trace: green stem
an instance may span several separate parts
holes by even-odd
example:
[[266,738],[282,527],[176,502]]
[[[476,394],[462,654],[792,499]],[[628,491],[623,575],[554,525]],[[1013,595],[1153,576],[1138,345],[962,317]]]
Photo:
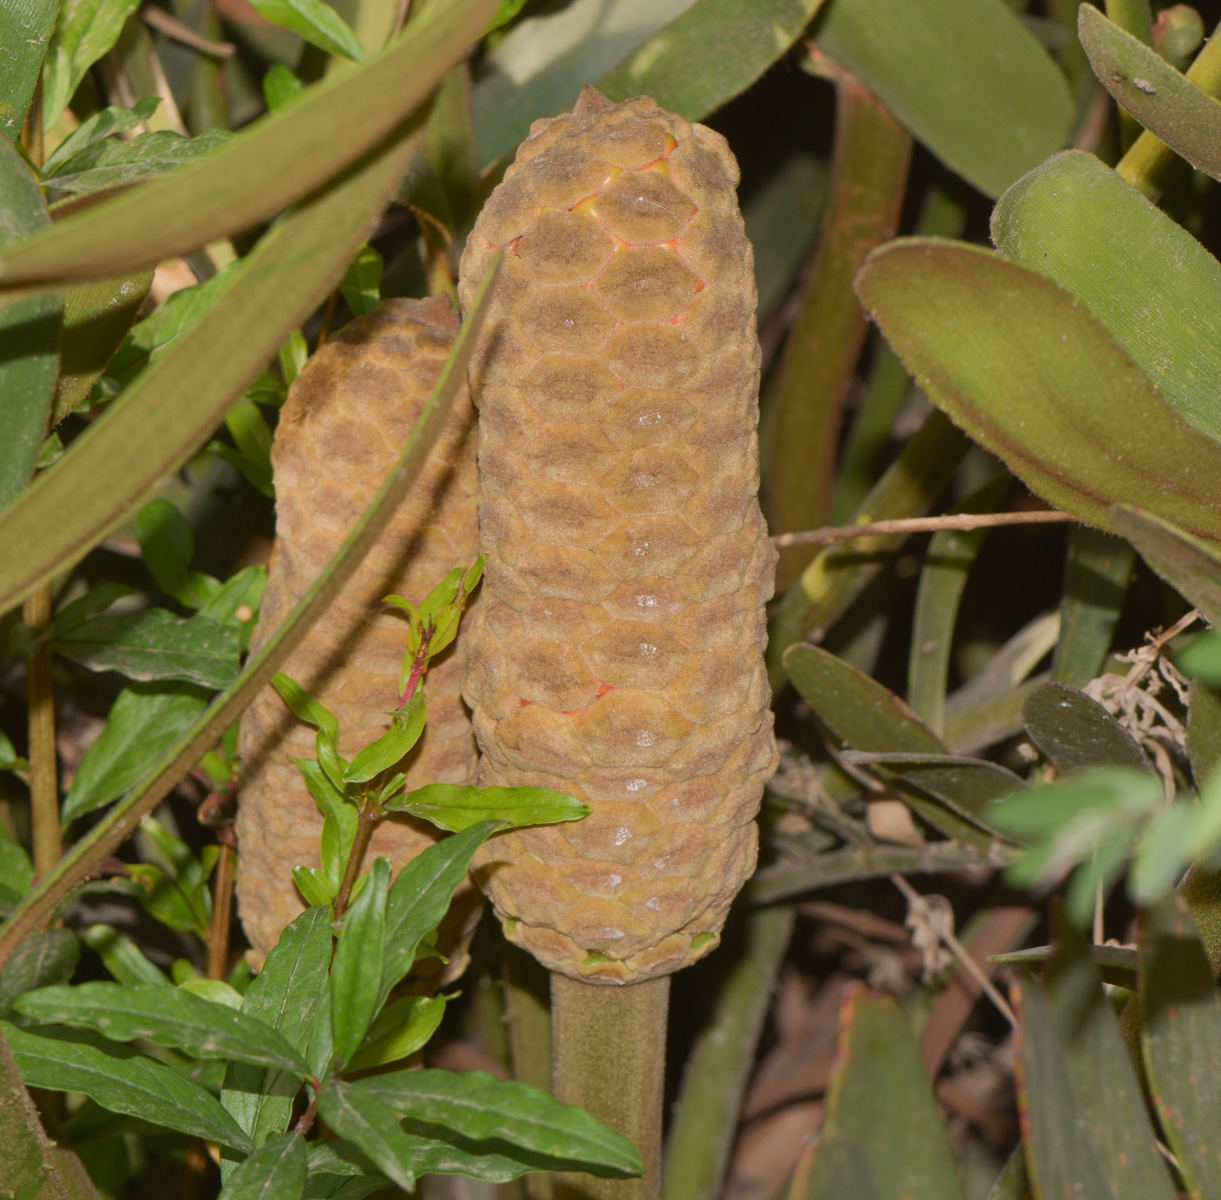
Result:
[[[29,782],[31,798],[34,866],[37,876],[46,876],[54,869],[62,854],[62,841],[60,828],[55,713],[50,645],[43,645],[27,663],[28,738]],[[47,629],[52,617],[52,598],[50,586],[43,586],[33,592],[23,604],[23,620],[38,630]]]
[[[818,554],[784,596],[773,614],[768,645],[769,674],[774,692],[786,681],[781,661],[784,650],[809,636],[818,641],[878,573],[890,554],[904,542],[905,534],[869,537],[828,547]],[[933,412],[870,492],[856,513],[857,523],[921,515],[928,511],[940,491],[946,486],[971,443],[940,411]]]
[[339,920],[346,910],[351,893],[359,874],[368,846],[377,823],[383,814],[378,807],[374,796],[366,795],[362,806],[357,829],[341,883],[333,905],[334,919]]
[[[763,1024],[771,1005],[773,988],[790,940],[794,914],[791,905],[755,910],[744,923],[744,949],[729,969],[721,984],[712,1018],[699,1036],[687,1066],[666,1145],[662,1190],[666,1200],[716,1200],[720,1196],[743,1100]],[[731,949],[732,931],[720,954]]]
[[[503,945],[503,963],[505,990],[505,1022],[508,1036],[513,1079],[549,1093],[552,1089],[551,1022],[548,973],[532,956],[507,941]],[[553,1191],[551,1175],[532,1172],[524,1178],[527,1195],[533,1200],[552,1200]]]
[[[1156,204],[1184,164],[1183,160],[1152,133],[1144,130],[1114,169],[1127,182]],[[1206,42],[1186,73],[1187,79],[1213,98],[1221,96],[1221,25]]]
[[613,1180],[572,1173],[556,1175],[556,1200],[659,1200],[661,1177],[661,1136],[667,1018],[670,981],[668,976],[622,987],[592,984],[555,973],[551,977],[553,1095],[564,1102],[578,1105],[634,1143],[646,1169],[641,1179]]
[[[409,493],[448,417],[453,400],[466,378],[466,367],[481,328],[496,271],[495,266],[483,282],[440,378],[388,476],[330,563],[281,625],[248,662],[238,677],[168,751],[161,766],[122,800],[58,863],[55,869],[24,897],[0,930],[0,967],[18,943],[55,909],[64,897],[135,831],[144,816],[152,811],[218,740],[280,666],[297,643],[334,600]],[[401,170],[401,159],[390,153],[388,167]],[[338,199],[344,199],[344,188],[338,188]]]
[[[851,287],[869,251],[896,231],[907,180],[913,140],[867,87],[845,70],[820,58],[836,87],[836,127],[830,199],[801,313],[788,335],[778,390],[769,419],[765,472],[769,518],[773,532],[788,532],[827,524],[831,517],[835,459],[843,401],[861,353],[869,326]],[[807,547],[782,551],[777,586],[788,587],[815,552]]]

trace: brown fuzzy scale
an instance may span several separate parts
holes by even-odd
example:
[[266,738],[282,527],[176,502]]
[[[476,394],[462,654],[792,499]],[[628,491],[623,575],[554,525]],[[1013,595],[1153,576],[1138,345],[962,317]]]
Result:
[[[275,551],[255,642],[279,625],[337,550],[381,484],[432,391],[456,335],[459,322],[447,298],[385,301],[374,314],[352,321],[308,361],[283,407],[272,454],[278,498]],[[342,592],[281,668],[339,716],[342,752],[348,758],[384,732],[396,700],[407,632],[402,616],[382,603],[385,594],[401,594],[418,603],[451,569],[469,565],[478,553],[474,416],[465,387],[414,489]],[[270,686],[248,708],[240,728],[243,775],[237,822],[240,853],[237,892],[243,925],[259,962],[275,943],[283,927],[304,908],[290,873],[297,864],[317,867],[322,819],[292,759],[316,756],[314,730],[295,719]],[[432,664],[427,677],[428,727],[407,768],[409,787],[436,782],[474,783],[478,755],[459,692],[466,662],[461,637]],[[364,862],[388,854],[398,870],[439,836],[432,826],[397,816],[384,819],[375,831]],[[452,975],[465,963],[465,928],[477,913],[477,893],[467,887],[451,918]]]
[[756,293],[752,257],[736,202],[737,166],[722,136],[638,98],[615,106],[588,88],[572,113],[536,123],[475,225],[462,261],[462,296],[466,303],[498,247],[507,251],[472,378],[479,414],[481,550],[488,555],[482,608],[467,637],[466,699],[473,709],[485,784],[540,785],[575,795],[594,809],[585,821],[500,834],[480,854],[475,875],[495,904],[508,935],[555,971],[600,982],[628,983],[676,971],[715,946],[731,901],[755,866],[758,802],[777,761],[762,654],[776,559],[758,506]]

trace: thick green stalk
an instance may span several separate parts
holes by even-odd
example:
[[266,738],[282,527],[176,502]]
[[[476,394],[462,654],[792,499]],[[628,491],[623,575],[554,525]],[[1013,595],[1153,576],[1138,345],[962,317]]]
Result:
[[[851,286],[869,251],[895,233],[908,177],[912,140],[873,93],[850,73],[822,59],[837,89],[836,127],[830,199],[801,313],[788,335],[779,386],[769,418],[764,473],[769,521],[774,532],[788,532],[821,526],[831,519],[835,456],[843,402],[869,327]],[[816,552],[806,546],[781,551],[777,587],[788,587]]]
[[744,948],[722,982],[712,1018],[700,1034],[688,1063],[667,1141],[662,1187],[665,1200],[715,1200],[720,1196],[744,1096],[763,1023],[770,1008],[775,981],[789,944],[794,914],[790,905],[756,910],[744,924]]
[[[34,864],[37,875],[44,876],[52,870],[60,859],[62,848],[59,807],[55,712],[50,645],[43,645],[27,662],[27,678],[29,787],[31,800]],[[40,631],[50,624],[52,613],[52,598],[50,586],[43,586],[32,593],[23,606],[23,621]]]
[[[772,616],[768,649],[769,674],[774,692],[786,680],[780,658],[789,646],[810,636],[818,641],[876,575],[889,556],[904,541],[904,534],[870,536],[824,548],[786,593]],[[928,511],[940,491],[946,486],[971,443],[939,410],[933,412],[870,492],[855,515],[856,523],[921,515]]]
[[[1155,135],[1147,130],[1140,135],[1115,168],[1121,177],[1156,204],[1164,192],[1183,165],[1183,161]],[[1216,97],[1221,96],[1221,25],[1205,42],[1204,46],[1185,74],[1188,79],[1207,94]]]
[[667,1022],[670,981],[668,975],[623,987],[592,984],[552,972],[551,982],[553,1093],[558,1100],[580,1106],[634,1143],[646,1168],[642,1178],[620,1180],[596,1178],[586,1174],[566,1173],[556,1176],[554,1194],[558,1200],[659,1200],[661,1193],[661,1138]]
[[[502,945],[505,995],[505,1021],[514,1080],[551,1092],[552,1081],[551,1028],[548,972],[530,955],[507,941]],[[553,1189],[551,1175],[532,1172],[524,1178],[526,1193],[533,1200],[552,1200]]]

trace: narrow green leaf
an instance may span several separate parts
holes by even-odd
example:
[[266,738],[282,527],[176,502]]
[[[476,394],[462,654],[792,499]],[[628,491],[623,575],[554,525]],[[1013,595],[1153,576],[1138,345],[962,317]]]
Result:
[[[935,1099],[910,1021],[894,999],[855,988],[841,1022],[838,1053],[827,1096],[826,1134],[845,1134],[863,1151],[881,1200],[951,1200],[962,1195],[940,1111]],[[895,1146],[905,1147],[902,1154],[892,1153]]]
[[337,1134],[354,1142],[387,1177],[407,1191],[413,1191],[415,1180],[412,1147],[391,1110],[376,1097],[357,1093],[357,1085],[329,1079],[318,1094],[318,1109],[321,1116]]
[[84,931],[81,939],[100,956],[105,967],[118,982],[126,984],[152,984],[164,987],[170,986],[170,981],[162,971],[143,954],[133,941],[112,926],[104,924],[94,924]]
[[13,1005],[20,1013],[39,1021],[91,1029],[116,1042],[144,1039],[157,1045],[178,1049],[201,1059],[228,1058],[307,1074],[305,1064],[293,1048],[279,1034],[238,1013],[179,989],[169,989],[153,984],[128,984],[93,982],[71,987],[45,987],[25,994]]
[[347,782],[365,782],[398,764],[415,745],[423,733],[426,720],[426,706],[423,696],[417,695],[410,700],[405,709],[395,714],[393,724],[387,732],[359,752],[343,774]]
[[289,29],[298,34],[307,42],[329,54],[338,55],[353,61],[361,61],[365,56],[365,50],[353,30],[334,8],[321,0],[252,0],[253,5],[259,13],[270,21]]
[[193,162],[225,146],[234,137],[228,130],[213,129],[191,139],[167,129],[143,134],[131,141],[103,141],[82,150],[63,162],[45,185],[56,193],[75,194],[99,191],[148,179]]
[[1221,421],[1210,380],[1221,374],[1221,265],[1194,237],[1092,154],[1071,150],[1053,156],[1008,189],[993,211],[991,227],[996,247],[1014,261],[1049,278],[1079,301],[1109,332],[1183,418],[1215,439],[1221,441]]
[[857,1200],[882,1200],[873,1179],[865,1152],[855,1140],[841,1130],[829,1130],[821,1136],[804,1195],[804,1200],[838,1200],[850,1196]]
[[332,885],[328,875],[317,869],[296,864],[292,871],[294,883],[302,897],[309,906],[324,906],[329,908],[335,898],[338,888]]
[[139,0],[63,0],[58,22],[51,40],[43,76],[43,126],[48,132],[55,126],[88,69],[112,48],[118,39],[125,21],[138,8]]
[[1215,1114],[1221,1110],[1221,998],[1195,925],[1182,900],[1173,896],[1145,911],[1142,924],[1141,955],[1141,994],[1144,1004],[1143,1055],[1156,1110],[1166,1139],[1176,1156],[1191,1196],[1201,1198],[1221,1193],[1221,1145],[1212,1135]]
[[335,1052],[342,1062],[348,1062],[359,1047],[381,1003],[378,990],[382,976],[387,937],[387,894],[391,865],[389,858],[378,858],[373,865],[368,882],[346,914],[338,942],[330,981],[331,1017]]
[[1003,0],[925,0],[917,6],[902,0],[833,0],[814,31],[820,48],[863,80],[882,99],[900,121],[944,163],[986,194],[994,196],[1066,143],[1075,115],[1067,82],[1046,51]]
[[[1193,779],[1198,789],[1203,787],[1221,759],[1221,695],[1215,687],[1196,680],[1191,691],[1187,725],[1187,745]],[[1218,663],[1218,679],[1221,680],[1221,663]]]
[[269,110],[274,110],[300,95],[305,89],[304,83],[290,68],[281,63],[274,63],[263,77],[262,91]]
[[349,1093],[357,1104],[367,1097],[375,1098],[408,1120],[409,1129],[437,1136],[440,1130],[451,1131],[469,1139],[499,1143],[564,1160],[570,1169],[581,1169],[598,1176],[614,1178],[641,1174],[641,1160],[629,1141],[579,1108],[556,1101],[545,1093],[522,1083],[500,1080],[480,1070],[457,1073],[428,1068],[371,1076],[349,1085]]
[[145,778],[162,756],[207,708],[208,693],[196,685],[168,683],[152,684],[135,684],[123,690],[112,705],[106,727],[84,756],[63,804],[62,819],[68,821],[110,803]]
[[54,929],[31,935],[18,946],[0,971],[0,1017],[10,1017],[14,1002],[30,990],[65,982],[71,978],[80,958],[80,945],[75,934],[69,929]]
[[411,969],[423,937],[438,926],[448,909],[454,892],[465,877],[470,862],[478,848],[501,826],[499,822],[483,821],[429,847],[404,867],[386,894],[384,962],[377,1007],[381,1005],[389,992]]
[[[1139,958],[1138,951],[1133,948],[1103,945],[1088,945],[1089,956],[1096,969],[1096,975],[1106,982],[1130,991],[1136,991]],[[1053,946],[1040,946],[989,956],[988,963],[1045,967],[1053,958]],[[1072,926],[1065,923],[1065,928],[1072,930]]]
[[367,243],[356,255],[338,286],[349,308],[355,316],[367,315],[375,311],[380,299],[380,290],[384,264],[381,254]]
[[[0,822],[0,880],[22,895],[28,889],[34,878],[34,870],[32,860],[24,847],[10,836],[4,825]],[[11,742],[6,748],[10,753],[6,756],[9,762],[18,761],[11,754]]]
[[1152,771],[1149,760],[1128,731],[1122,727],[1099,702],[1077,689],[1058,683],[1047,683],[1033,691],[1023,704],[1022,715],[1029,736],[1061,773],[1090,766],[1117,766]]
[[137,517],[136,530],[144,564],[163,591],[191,607],[198,607],[202,599],[191,589],[189,570],[195,551],[194,536],[190,525],[175,504],[159,497],[143,507]]
[[1098,1151],[1083,1118],[1063,1044],[1058,1036],[1051,1006],[1041,987],[1033,981],[1022,981],[1019,992],[1021,1067],[1018,1077],[1018,1099],[1028,1133],[1024,1138],[1035,1194],[1046,1197],[1079,1197],[1083,1200],[1117,1200],[1103,1174]]
[[1130,505],[1115,505],[1110,512],[1111,521],[1122,535],[1132,543],[1153,569],[1204,613],[1207,620],[1215,626],[1221,623],[1221,553],[1218,548],[1147,512]]
[[163,609],[152,608],[139,613],[105,614],[90,618],[52,641],[55,651],[96,671],[115,670],[137,681],[177,680],[213,689],[225,688],[237,675],[239,668],[238,631],[201,614],[183,619]]
[[1195,85],[1152,49],[1102,15],[1093,5],[1083,4],[1079,10],[1078,27],[1080,41],[1100,82],[1123,108],[1190,164],[1215,178],[1221,178],[1221,103]]
[[577,820],[589,814],[590,808],[571,797],[545,788],[521,787],[478,787],[473,785],[433,784],[409,792],[386,804],[387,809],[406,811],[451,832],[463,830],[480,821],[495,820],[517,827]]
[[439,1026],[446,1007],[446,997],[409,996],[393,1002],[385,1007],[371,1026],[363,1044],[348,1064],[349,1071],[362,1071],[404,1059],[424,1046]]
[[[58,366],[58,342],[63,308],[57,297],[33,297],[0,307],[0,393],[5,399],[5,436],[0,442],[0,510],[12,502],[32,477],[49,424]],[[28,166],[9,139],[0,139],[0,252],[50,224],[43,196]]]
[[[1069,530],[1064,582],[1060,608],[1060,632],[1052,667],[1053,679],[1057,682],[1080,688],[1100,674],[1127,594],[1134,561],[1134,551],[1128,543],[1088,526],[1074,525]],[[1121,528],[1120,523],[1112,513],[1112,521]]]
[[241,1163],[228,1179],[220,1194],[219,1200],[300,1200],[304,1191],[307,1172],[307,1152],[305,1140],[298,1133],[283,1133],[269,1140]]
[[161,102],[160,97],[150,97],[140,100],[131,108],[115,106],[105,108],[85,120],[62,141],[43,163],[42,172],[44,179],[54,174],[62,164],[74,155],[109,137],[135,130],[156,111]]
[[0,6],[0,43],[5,49],[5,69],[0,74],[0,129],[10,142],[16,142],[25,121],[60,7],[59,0],[19,0]]
[[857,293],[927,394],[974,438],[1004,460],[1035,492],[1091,524],[1111,529],[1108,509],[1112,503],[1135,503],[1201,537],[1221,542],[1221,490],[1211,482],[1221,478],[1221,450],[1180,418],[1104,329],[1069,295],[1044,278],[981,248],[933,240],[898,239],[876,250],[857,279]]
[[332,743],[337,742],[339,730],[337,717],[312,697],[295,681],[285,674],[277,672],[272,678],[272,684],[293,713],[300,720],[317,728],[328,736]]
[[52,1028],[21,1029],[0,1021],[0,1029],[7,1038],[26,1086],[84,1093],[105,1108],[245,1152],[253,1148],[249,1140],[209,1092],[180,1073],[125,1046],[84,1031]]
[[[325,186],[396,132],[483,28],[496,0],[468,0],[437,7],[431,17],[412,23],[405,35],[352,70],[338,72],[310,89],[298,102],[279,109],[236,135],[224,148],[200,161],[128,191],[66,221],[1,259],[3,285],[44,287],[65,279],[93,278],[146,267],[254,225]],[[364,238],[366,219],[353,212],[360,238],[338,237],[334,256],[346,265]],[[309,312],[316,304],[311,291],[299,310]],[[295,290],[292,285],[278,285],[280,301]],[[291,306],[293,318],[286,329],[300,325],[297,306]],[[290,237],[300,250],[300,226]]]
[[1062,1052],[1080,1106],[1077,1119],[1083,1122],[1098,1151],[1098,1164],[1117,1200],[1175,1200],[1176,1193],[1155,1142],[1139,1084],[1113,1010],[1104,993],[1088,940],[1065,921],[1057,929],[1057,947],[1048,981],[1052,1012]]
[[[287,926],[243,998],[242,1014],[275,1030],[293,1049],[303,1053],[326,986],[332,947],[329,906],[308,909]],[[294,1074],[235,1062],[227,1069],[220,1099],[223,1106],[257,1145],[262,1146],[271,1134],[285,1132],[290,1118],[293,1100],[301,1085]]]
[[645,93],[662,107],[698,122],[749,87],[794,44],[824,0],[699,0],[664,27],[598,82],[598,89],[617,102]]

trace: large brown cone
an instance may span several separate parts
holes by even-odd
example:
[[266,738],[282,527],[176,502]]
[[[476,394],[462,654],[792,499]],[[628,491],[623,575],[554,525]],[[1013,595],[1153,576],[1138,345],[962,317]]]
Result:
[[483,756],[481,783],[546,786],[582,798],[594,811],[585,821],[500,834],[477,859],[477,879],[494,902],[508,934],[548,967],[577,978],[622,984],[676,971],[716,945],[727,909],[755,864],[757,806],[777,762],[762,653],[776,558],[759,509],[756,426],[759,358],[752,254],[736,202],[737,165],[721,135],[661,110],[643,96],[616,106],[588,88],[573,113],[537,123],[475,225],[462,261],[462,298],[467,302],[498,247],[507,252],[472,381],[479,414],[481,550],[489,556],[481,610],[467,637],[467,696]]
[[[309,360],[285,402],[272,453],[277,495],[275,551],[255,642],[277,627],[327,564],[381,484],[432,391],[455,338],[459,322],[447,298],[384,301],[375,313],[351,322]],[[477,526],[474,415],[464,388],[415,488],[335,602],[281,668],[339,716],[342,752],[348,758],[384,732],[398,697],[399,674],[406,645],[406,623],[381,601],[390,592],[420,602],[452,568],[469,565],[476,556]],[[268,686],[243,716],[240,744],[244,775],[236,821],[240,852],[237,888],[241,919],[258,961],[271,949],[284,926],[304,908],[290,873],[294,864],[317,866],[322,819],[292,759],[315,756],[315,731],[293,718],[277,693]],[[478,755],[459,692],[465,663],[461,637],[432,664],[427,677],[428,727],[408,763],[408,785],[475,782]],[[364,863],[388,854],[398,869],[437,839],[433,826],[393,816],[378,825]],[[477,912],[476,893],[468,886],[450,918],[452,975],[465,963],[464,929]]]

